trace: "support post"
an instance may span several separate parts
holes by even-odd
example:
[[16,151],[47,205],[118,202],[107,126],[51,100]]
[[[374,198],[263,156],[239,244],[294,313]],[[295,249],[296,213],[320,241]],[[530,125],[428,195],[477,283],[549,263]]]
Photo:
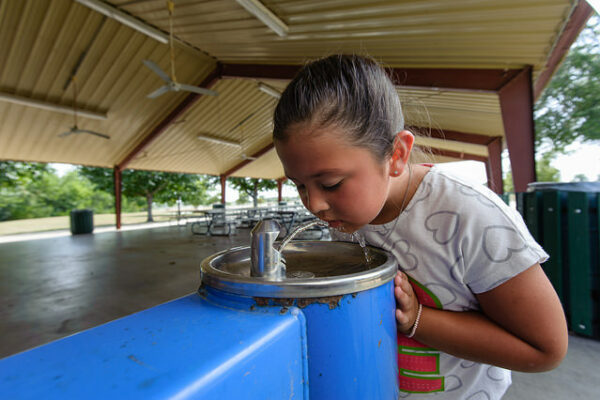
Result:
[[282,186],[286,179],[287,178],[280,178],[278,179],[277,180],[278,199],[278,203],[282,201]]
[[226,182],[227,176],[223,174],[224,175],[220,175],[221,191],[221,202],[224,206],[226,203]]
[[115,165],[113,174],[114,178],[114,187],[115,203],[116,225],[116,229],[119,230],[121,229],[121,211],[122,189],[122,173],[119,167]]
[[531,67],[526,67],[515,78],[499,90],[499,97],[503,121],[511,165],[515,192],[525,192],[529,183],[536,182],[534,136],[533,103],[532,72]]
[[488,187],[496,193],[499,194],[503,194],[502,165],[501,157],[502,147],[502,138],[497,137],[487,144],[488,152],[488,158],[485,164],[488,182]]

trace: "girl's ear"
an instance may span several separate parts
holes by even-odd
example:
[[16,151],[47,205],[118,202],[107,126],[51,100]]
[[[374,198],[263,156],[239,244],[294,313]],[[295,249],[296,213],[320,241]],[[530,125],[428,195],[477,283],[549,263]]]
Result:
[[408,162],[409,158],[414,142],[414,135],[406,129],[397,133],[394,142],[394,147],[391,159],[390,160],[390,176],[397,176],[401,175],[404,168]]

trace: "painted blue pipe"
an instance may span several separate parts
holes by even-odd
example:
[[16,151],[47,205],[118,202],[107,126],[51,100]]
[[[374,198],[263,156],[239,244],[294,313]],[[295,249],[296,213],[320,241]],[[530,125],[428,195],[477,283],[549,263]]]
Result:
[[303,313],[293,309],[282,315],[278,306],[253,310],[221,305],[193,294],[21,353],[0,360],[0,398],[9,400],[30,399],[170,399],[176,400],[193,399],[308,399],[306,356],[307,346],[305,330],[306,323]]
[[313,304],[303,309],[307,324],[310,398],[315,400],[336,399],[397,399],[397,355],[396,326],[394,317],[395,305],[393,294],[393,283],[391,282],[377,288],[343,296],[336,307],[331,310],[328,304]]
[[398,399],[397,378],[398,374],[397,359],[397,335],[394,315],[395,305],[393,294],[393,281],[381,286],[352,294],[312,299],[299,299],[255,298],[231,294],[206,286],[200,291],[208,299],[228,307],[239,307],[244,303],[249,310],[259,310],[277,307],[282,315],[301,309],[306,325],[308,369],[308,384],[311,400],[333,400]]

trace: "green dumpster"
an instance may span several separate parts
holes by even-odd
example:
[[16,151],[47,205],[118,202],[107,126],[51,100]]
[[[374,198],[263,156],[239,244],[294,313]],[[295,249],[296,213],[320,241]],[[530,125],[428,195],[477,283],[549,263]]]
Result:
[[523,209],[525,221],[534,239],[540,243],[543,242],[542,208],[542,193],[538,191],[524,193],[524,202]]
[[569,183],[534,183],[529,185],[530,192],[523,194],[522,207],[525,221],[532,233],[550,255],[550,260],[542,265],[545,271],[560,297],[568,319],[570,328],[573,332],[600,339],[600,258],[599,254],[600,242],[598,228],[600,224],[599,207],[600,182],[571,182]]
[[81,234],[93,233],[93,211],[89,209],[75,209],[70,212],[70,226],[72,235]]
[[570,295],[571,327],[573,331],[589,336],[600,337],[599,320],[600,308],[599,304],[600,285],[598,285],[599,274],[598,257],[598,207],[597,203],[598,193],[570,192],[567,199],[568,209],[567,221],[569,229],[568,243],[569,249]]
[[564,307],[567,314],[569,314],[568,268],[564,267],[569,264],[566,258],[568,253],[566,249],[563,252],[563,244],[568,236],[568,232],[566,220],[566,197],[567,193],[562,191],[543,191],[541,201],[541,222],[543,237],[541,243],[550,256],[549,260],[543,264],[543,268],[554,287]]

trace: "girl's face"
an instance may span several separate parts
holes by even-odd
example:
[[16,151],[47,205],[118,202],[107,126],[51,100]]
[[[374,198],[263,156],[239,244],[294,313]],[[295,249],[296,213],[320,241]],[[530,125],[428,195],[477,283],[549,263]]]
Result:
[[283,165],[286,176],[295,183],[304,206],[317,217],[327,222],[333,228],[350,233],[371,222],[379,215],[387,199],[390,187],[389,163],[377,161],[368,149],[351,145],[343,138],[344,132],[337,127],[314,128],[303,123],[291,127],[288,132],[288,139],[284,142],[276,140],[275,147]]

